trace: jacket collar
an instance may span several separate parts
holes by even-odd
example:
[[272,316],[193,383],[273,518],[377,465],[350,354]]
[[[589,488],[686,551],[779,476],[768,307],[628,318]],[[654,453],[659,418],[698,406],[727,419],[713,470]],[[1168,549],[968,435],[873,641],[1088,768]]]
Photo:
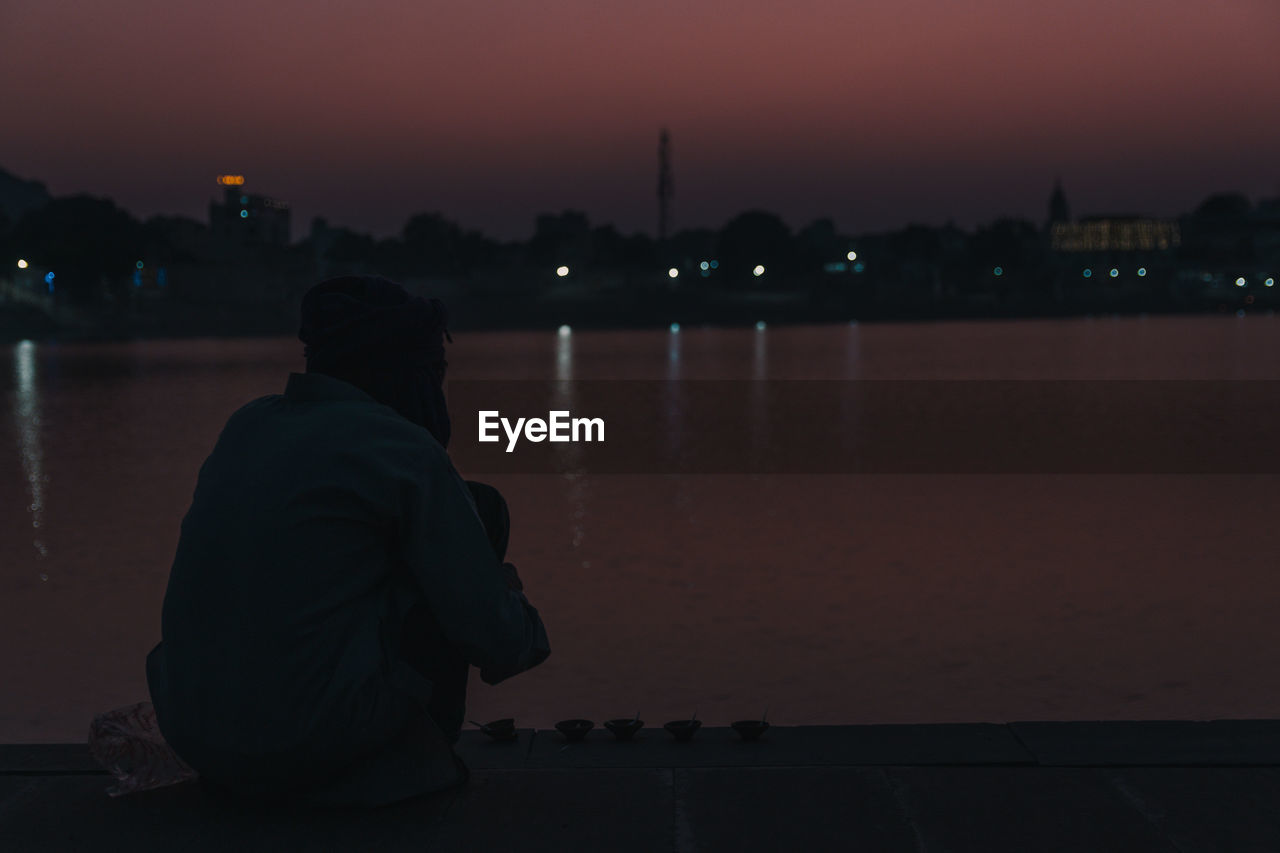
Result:
[[345,381],[320,373],[290,373],[284,394],[287,399],[296,402],[332,401],[356,401],[376,403],[375,399],[364,391]]

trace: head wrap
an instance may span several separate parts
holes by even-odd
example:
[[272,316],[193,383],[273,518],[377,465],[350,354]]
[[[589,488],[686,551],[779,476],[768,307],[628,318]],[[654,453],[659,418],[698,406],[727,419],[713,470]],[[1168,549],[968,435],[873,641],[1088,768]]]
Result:
[[444,447],[448,444],[450,425],[442,387],[446,364],[444,340],[453,341],[447,329],[448,315],[441,300],[411,296],[401,285],[381,276],[347,276],[324,281],[311,288],[302,299],[299,338],[305,345],[306,371],[333,375],[352,382],[380,402],[390,406],[410,420],[428,429]]

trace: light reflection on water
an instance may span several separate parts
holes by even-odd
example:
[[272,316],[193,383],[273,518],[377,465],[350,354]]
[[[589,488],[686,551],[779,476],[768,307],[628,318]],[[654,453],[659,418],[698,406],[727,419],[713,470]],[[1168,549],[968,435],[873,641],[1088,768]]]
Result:
[[[589,501],[589,481],[577,472],[581,467],[581,448],[571,442],[558,445],[557,452],[567,473],[563,475],[567,483],[566,495],[572,548],[577,559],[586,539],[587,523],[587,508]],[[555,340],[555,382],[551,410],[575,412],[575,398],[572,381],[574,377],[574,337],[572,333],[562,330]],[[582,568],[591,568],[590,560],[581,559]]]
[[[631,714],[641,696],[645,718],[675,718],[698,706],[710,721],[756,714],[767,700],[781,723],[816,723],[1266,716],[1279,702],[1280,631],[1272,613],[1280,590],[1273,536],[1276,477],[656,476],[512,476],[492,477],[513,510],[512,560],[547,623],[555,653],[539,671],[492,688],[476,684],[467,699],[476,720],[509,716],[542,728],[563,717]],[[11,407],[0,417],[0,646],[0,706],[0,742],[76,740],[94,713],[147,698],[141,662],[159,635],[160,598],[197,471],[230,413],[252,398],[282,390],[288,371],[302,368],[296,340],[19,345],[0,349],[0,394]],[[714,329],[459,335],[451,372],[457,379],[667,380],[670,424],[703,379],[1275,379],[1280,357],[1278,321],[1156,318],[1145,321],[1094,321]],[[553,408],[575,411],[572,386],[561,388]],[[858,415],[850,400],[842,422],[854,434]]]
[[[28,340],[14,344],[14,355],[15,403],[13,410],[22,468],[30,500],[28,505],[33,531],[32,545],[42,561],[49,555],[41,530],[44,519],[46,475],[44,468],[44,456],[41,438],[41,410],[36,358],[37,344]],[[48,581],[48,576],[42,566],[39,575],[41,581]]]

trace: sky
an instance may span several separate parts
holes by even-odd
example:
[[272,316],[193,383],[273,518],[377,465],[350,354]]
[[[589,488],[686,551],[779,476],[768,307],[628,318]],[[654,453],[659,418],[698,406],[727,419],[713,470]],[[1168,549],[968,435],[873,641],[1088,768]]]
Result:
[[1276,0],[771,0],[655,0],[626,4],[604,0],[492,0],[486,3],[322,0],[0,0],[0,169],[45,182],[52,193],[108,195],[136,215],[181,214],[206,220],[218,173],[244,174],[248,190],[290,201],[295,235],[304,235],[313,216],[380,236],[396,235],[412,212],[435,211],[499,238],[527,239],[539,212],[576,209],[624,231],[656,231],[657,146],[661,127],[670,130],[674,187],[672,227],[717,227],[744,209],[775,210],[795,229],[827,216],[846,234],[883,230],[914,222],[972,227],[1005,214],[1043,220],[1054,179],[1060,176],[1074,213],[1181,214],[1215,191],[1239,191],[1255,198],[1280,195],[1280,6]]

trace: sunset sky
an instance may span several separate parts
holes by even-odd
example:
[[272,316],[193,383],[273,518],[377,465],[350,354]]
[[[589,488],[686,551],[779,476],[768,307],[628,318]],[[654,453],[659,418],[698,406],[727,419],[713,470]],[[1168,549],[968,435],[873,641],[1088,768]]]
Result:
[[717,226],[747,207],[776,210],[795,228],[827,215],[848,233],[888,228],[914,221],[970,227],[1004,213],[1042,219],[1054,176],[1061,175],[1074,213],[1180,213],[1219,189],[1280,196],[1280,3],[1275,0],[966,0],[720,0],[649,0],[643,3],[573,0],[414,3],[389,0],[181,0],[3,0],[0,4],[0,168],[45,182],[52,193],[109,195],[138,216],[176,212],[205,219],[218,172],[243,173],[248,189],[292,202],[297,236],[314,216],[381,235],[396,233],[413,211],[434,210],[499,237],[525,238],[538,212],[575,208],[627,230],[656,230],[656,143],[661,126],[670,127],[675,181],[674,227]]

